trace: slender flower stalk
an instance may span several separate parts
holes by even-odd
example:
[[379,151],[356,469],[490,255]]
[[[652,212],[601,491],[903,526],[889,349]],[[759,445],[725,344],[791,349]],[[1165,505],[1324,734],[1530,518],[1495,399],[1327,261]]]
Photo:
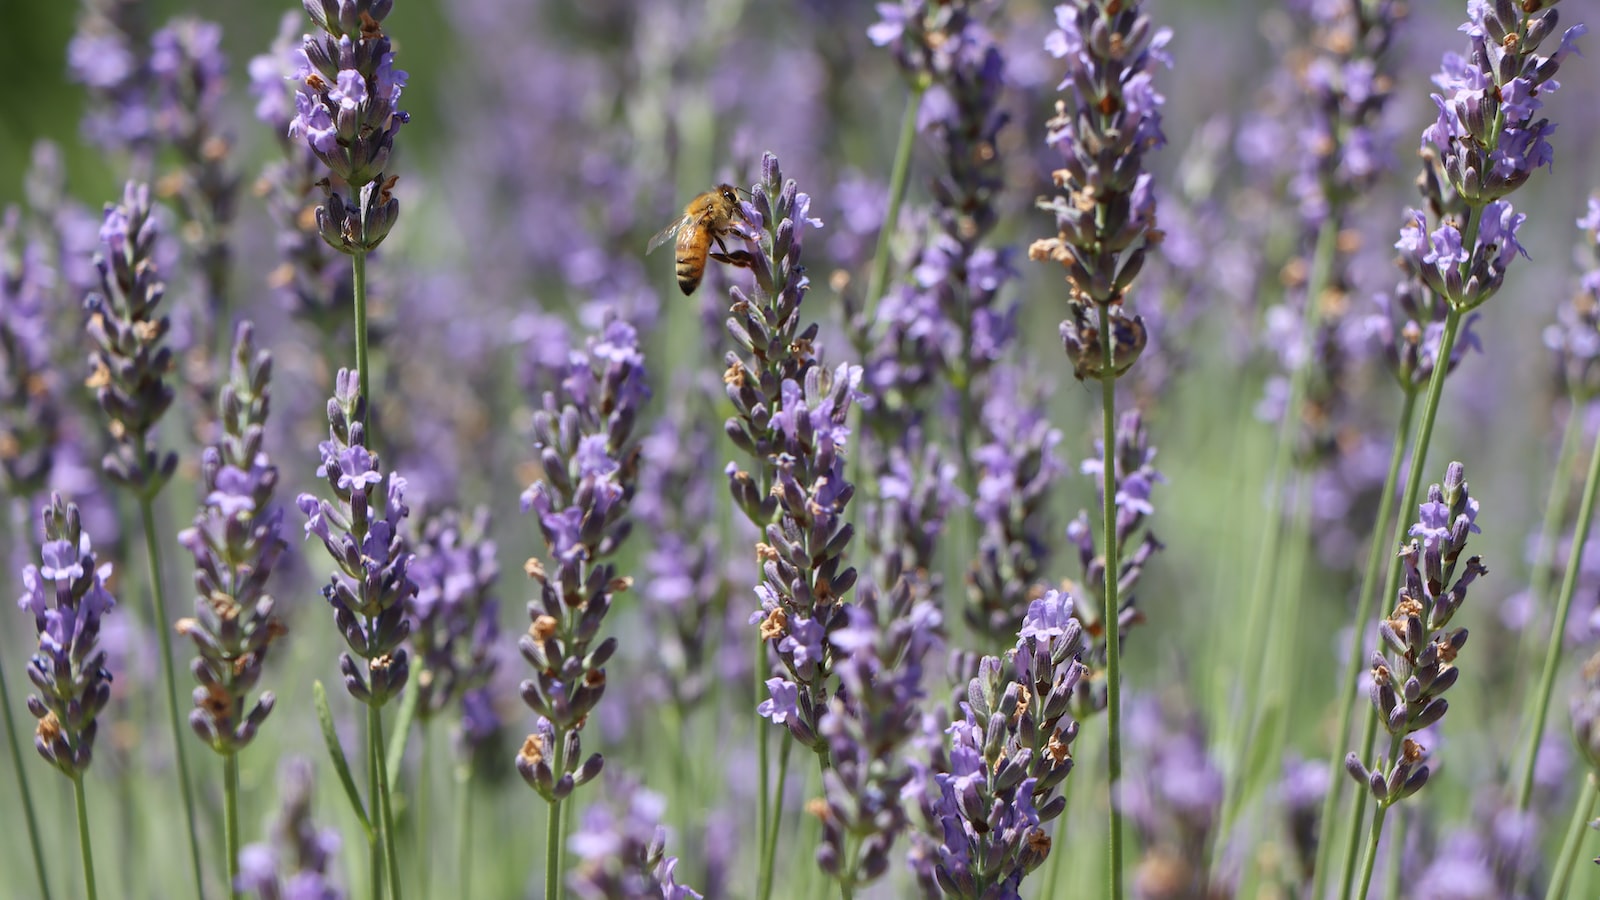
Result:
[[[753,270],[753,292],[734,286],[727,328],[737,347],[727,353],[723,380],[736,414],[725,422],[725,433],[756,464],[753,474],[730,462],[725,470],[734,504],[764,534],[755,551],[762,566],[762,583],[755,588],[762,607],[750,616],[764,646],[755,676],[760,679],[775,655],[779,674],[763,682],[771,698],[758,705],[758,715],[786,728],[793,741],[812,751],[826,769],[828,748],[819,726],[833,688],[834,632],[848,624],[847,594],[855,585],[857,572],[846,560],[855,529],[843,516],[855,492],[845,470],[846,423],[861,377],[861,367],[842,364],[831,372],[822,364],[816,324],[802,326],[801,306],[810,285],[800,261],[805,228],[822,226],[809,215],[810,199],[792,179],[784,180],[778,158],[769,152],[763,157],[761,180],[750,189],[751,201],[743,205],[743,247],[727,255],[730,262]],[[758,751],[762,777],[759,810],[764,844],[758,896],[764,900],[770,887],[782,793],[780,783],[769,819],[767,729],[758,727]]]
[[559,394],[548,392],[533,421],[534,439],[544,477],[522,493],[523,511],[534,510],[550,554],[551,566],[531,557],[523,568],[540,590],[528,607],[531,625],[517,646],[535,674],[519,686],[522,699],[539,717],[516,757],[517,770],[548,805],[544,883],[547,900],[560,896],[564,800],[600,773],[605,761],[599,753],[582,756],[581,732],[606,689],[606,664],[619,646],[614,635],[595,641],[616,595],[631,589],[633,579],[619,574],[611,558],[633,529],[628,509],[638,482],[639,448],[632,432],[650,391],[635,329],[615,317],[589,343],[586,351],[573,353]]
[[89,535],[82,530],[78,508],[54,493],[43,514],[45,539],[39,565],[27,564],[22,573],[24,592],[17,605],[32,616],[38,636],[38,649],[29,661],[28,676],[37,692],[28,696],[27,707],[38,721],[34,744],[40,755],[73,783],[87,896],[92,900],[97,896],[83,778],[90,764],[98,728],[97,717],[110,700],[112,675],[107,668],[107,652],[98,645],[104,616],[117,604],[104,585],[111,574],[111,564],[98,565]]
[[[25,505],[43,490],[50,480],[59,432],[60,406],[51,360],[45,311],[51,273],[41,264],[42,247],[21,235],[21,210],[9,206],[0,220],[0,412],[0,494],[11,499],[12,536],[20,541],[31,520]],[[3,715],[10,756],[27,830],[34,869],[41,896],[48,900],[51,896],[31,789],[24,773],[22,751],[9,699],[4,658],[0,658],[0,711]]]
[[[1457,340],[1470,333],[1472,313],[1500,289],[1512,258],[1525,252],[1515,236],[1524,219],[1504,198],[1528,181],[1536,167],[1553,165],[1553,149],[1547,139],[1556,126],[1537,115],[1544,103],[1540,98],[1560,86],[1552,78],[1586,29],[1581,25],[1568,28],[1550,56],[1539,56],[1539,46],[1556,31],[1559,16],[1553,6],[1539,9],[1487,3],[1469,5],[1464,32],[1472,42],[1468,56],[1448,52],[1434,81],[1441,91],[1432,97],[1440,115],[1422,134],[1423,171],[1418,181],[1428,209],[1407,211],[1396,248],[1409,280],[1420,283],[1421,307],[1442,311],[1442,319],[1422,333],[1405,335],[1409,344],[1434,344],[1433,359],[1455,360]],[[1399,546],[1420,493],[1423,473],[1449,367],[1433,365],[1411,447],[1411,463],[1390,546]],[[1533,763],[1548,706],[1548,696],[1534,707],[1537,728],[1530,733],[1529,768]],[[1346,850],[1344,888],[1353,882],[1357,829],[1353,829]],[[1404,567],[1391,560],[1383,596],[1396,596]],[[1360,756],[1371,757],[1377,722],[1375,709],[1368,717]],[[1358,793],[1352,822],[1360,822],[1366,795]]]
[[918,834],[909,862],[926,895],[966,898],[1016,897],[1023,878],[1046,860],[1053,846],[1044,826],[1065,811],[1066,799],[1059,789],[1074,766],[1071,748],[1079,727],[1069,712],[1088,670],[1079,659],[1086,646],[1071,596],[1051,590],[1031,604],[1015,646],[1002,657],[984,656],[960,706],[961,714],[948,728],[950,747],[935,746],[931,764],[919,770],[910,790],[919,798],[930,835]]
[[[1103,472],[1115,474],[1116,380],[1134,364],[1148,339],[1141,317],[1123,313],[1123,301],[1151,246],[1159,241],[1151,176],[1143,168],[1143,154],[1164,144],[1159,111],[1164,98],[1153,87],[1154,68],[1172,63],[1165,50],[1171,31],[1156,28],[1136,2],[1078,0],[1056,8],[1056,29],[1046,38],[1046,49],[1068,66],[1046,142],[1065,155],[1065,166],[1053,173],[1053,181],[1064,193],[1039,202],[1057,218],[1057,236],[1033,243],[1029,258],[1061,264],[1071,291],[1060,333],[1077,377],[1098,379],[1101,385]],[[1100,618],[1105,627],[1108,749],[1108,789],[1110,796],[1109,893],[1118,900],[1123,896],[1122,816],[1117,794],[1121,771],[1120,698],[1120,621],[1119,582],[1122,574],[1117,494],[1108,483],[1102,491],[1102,546],[1105,588]]]
[[1420,789],[1429,778],[1428,750],[1415,735],[1441,721],[1450,706],[1444,695],[1460,676],[1454,661],[1469,637],[1466,628],[1449,628],[1472,583],[1487,572],[1478,555],[1461,559],[1470,533],[1477,532],[1478,501],[1470,496],[1461,463],[1452,462],[1442,485],[1434,484],[1409,533],[1414,537],[1399,555],[1406,578],[1393,613],[1379,623],[1381,648],[1372,655],[1370,700],[1390,737],[1389,753],[1369,761],[1353,751],[1346,758],[1346,770],[1376,801],[1358,895],[1366,897],[1388,809]]
[[360,394],[371,410],[370,363],[368,358],[366,258],[385,239],[398,217],[399,205],[392,192],[398,177],[385,174],[397,132],[410,116],[397,108],[408,74],[394,68],[390,39],[382,30],[382,20],[392,11],[394,0],[303,0],[306,10],[323,34],[305,36],[295,76],[300,85],[289,135],[304,140],[330,174],[323,187],[326,201],[315,212],[319,234],[333,248],[352,257],[355,350]]
[[[1553,693],[1556,674],[1563,654],[1567,622],[1582,566],[1582,553],[1587,544],[1600,488],[1600,440],[1592,450],[1572,539],[1572,548],[1556,603],[1549,641],[1543,655],[1543,666],[1532,706],[1535,712],[1534,727],[1543,728]],[[1575,298],[1570,315],[1577,319],[1569,347],[1593,333],[1594,301],[1600,294],[1600,273],[1590,271],[1583,279],[1582,292]],[[1570,354],[1567,374],[1571,390],[1571,416],[1581,417],[1583,407],[1593,394],[1592,377],[1587,371],[1590,361],[1577,354]],[[1535,764],[1542,736],[1531,736],[1517,787],[1517,809],[1526,811],[1531,801]],[[1589,244],[1600,252],[1600,201],[1591,199],[1588,214],[1577,223],[1586,233]],[[1553,476],[1559,480],[1568,477],[1558,470]]]
[[378,458],[366,447],[364,405],[354,373],[341,369],[336,377],[335,391],[327,406],[331,438],[320,445],[321,463],[316,473],[327,481],[333,502],[302,492],[295,502],[307,519],[305,534],[319,538],[338,568],[321,592],[334,611],[335,622],[349,649],[338,660],[348,693],[367,707],[368,806],[383,848],[374,840],[370,847],[374,894],[379,894],[381,862],[386,861],[390,896],[399,900],[401,890],[383,746],[381,710],[408,683],[410,657],[403,645],[411,626],[405,614],[408,601],[418,590],[408,571],[414,558],[407,548],[400,528],[410,509],[404,503],[406,480],[393,472],[383,476]]
[[252,705],[249,695],[260,679],[271,644],[286,632],[265,585],[286,544],[280,534],[284,511],[272,503],[279,472],[262,448],[269,405],[270,354],[255,350],[253,325],[244,321],[236,331],[230,381],[222,387],[217,411],[222,433],[218,444],[205,450],[200,464],[202,504],[193,526],[179,534],[179,542],[195,557],[195,615],[177,621],[175,631],[194,640],[198,654],[190,668],[199,683],[188,722],[202,741],[224,759],[225,845],[228,884],[239,878],[238,753],[251,742],[275,704],[273,692],[264,691]]
[[134,493],[141,512],[153,605],[152,618],[159,640],[163,675],[196,891],[204,890],[194,803],[178,700],[154,507],[155,498],[176,470],[177,454],[159,451],[154,445],[156,426],[171,405],[175,395],[167,379],[172,367],[172,354],[164,340],[170,330],[170,320],[158,310],[166,292],[154,256],[159,230],[153,217],[148,186],[129,181],[121,204],[106,206],[96,260],[100,289],[85,300],[89,313],[88,332],[95,345],[90,361],[91,373],[87,382],[106,417],[114,448],[102,459],[103,470],[114,483]]

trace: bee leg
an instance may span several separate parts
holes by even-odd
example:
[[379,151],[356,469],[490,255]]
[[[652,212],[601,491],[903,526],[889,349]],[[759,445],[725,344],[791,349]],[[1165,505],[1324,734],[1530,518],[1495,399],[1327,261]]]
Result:
[[708,254],[709,258],[735,267],[749,268],[753,266],[753,261],[748,251],[744,250],[730,251],[723,242],[720,235],[714,235],[713,239],[721,252],[715,252]]

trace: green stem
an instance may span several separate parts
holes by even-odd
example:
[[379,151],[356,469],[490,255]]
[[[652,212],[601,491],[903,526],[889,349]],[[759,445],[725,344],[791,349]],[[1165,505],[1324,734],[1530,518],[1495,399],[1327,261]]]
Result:
[[97,893],[89,825],[84,786],[81,773],[73,777],[73,782],[81,855],[86,887],[86,897],[90,900],[97,900]]
[[1396,810],[1396,816],[1393,826],[1390,830],[1391,860],[1387,876],[1385,897],[1397,898],[1403,896],[1401,889],[1401,880],[1406,871],[1403,863],[1405,850],[1406,832],[1409,817],[1403,807]]
[[1574,811],[1571,819],[1545,895],[1545,900],[1556,900],[1568,896],[1567,891],[1582,842],[1582,838],[1588,829],[1588,822],[1594,814],[1596,802],[1600,797],[1600,781],[1592,770],[1586,777],[1584,787],[1574,805]]
[[890,247],[897,225],[898,215],[906,194],[909,172],[911,151],[915,141],[916,125],[920,103],[927,86],[919,82],[912,85],[903,117],[890,180],[890,194],[883,224],[879,234],[863,307],[867,329],[871,329],[875,319],[875,308],[887,283],[890,264]]
[[224,756],[224,800],[225,822],[225,870],[227,874],[227,891],[230,896],[238,896],[239,858],[240,845],[238,815],[239,771],[236,751],[231,751]]
[[1351,642],[1337,695],[1340,711],[1335,736],[1335,750],[1330,756],[1328,787],[1318,822],[1321,833],[1318,845],[1311,898],[1324,897],[1335,834],[1335,819],[1342,788],[1345,783],[1344,760],[1337,750],[1348,737],[1354,710],[1363,698],[1358,696],[1357,687],[1366,655],[1364,636],[1368,624],[1374,617],[1375,588],[1386,558],[1395,548],[1376,538],[1392,515],[1398,480],[1417,399],[1416,391],[1406,391],[1392,443],[1391,458],[1375,520],[1371,532],[1374,536],[1358,596],[1355,619],[1358,629]]
[[[545,858],[545,900],[557,900],[561,897],[560,848],[562,825],[562,800],[548,801]],[[558,779],[565,768],[565,743],[563,730],[557,728],[554,732],[555,755],[552,771]]]
[[371,883],[371,897],[375,900],[382,900],[384,876],[382,842],[381,838],[382,822],[380,799],[380,760],[382,753],[375,720],[378,708],[368,705],[366,745],[369,795],[367,803],[371,819],[371,827],[367,833],[369,846],[369,868]]
[[1536,643],[1534,618],[1549,595],[1554,568],[1554,558],[1560,542],[1562,523],[1569,504],[1571,489],[1570,469],[1579,447],[1583,426],[1582,401],[1573,396],[1568,412],[1548,494],[1533,567],[1529,577],[1531,604],[1530,618],[1522,633],[1522,639],[1519,643],[1514,684],[1524,684],[1522,676],[1525,666],[1535,659]]
[[10,691],[6,682],[4,661],[0,659],[0,711],[3,715],[13,769],[22,803],[36,878],[38,882],[41,896],[46,900],[50,900],[51,896],[39,835],[36,814],[28,781],[25,775],[15,722],[9,703]]
[[472,812],[473,791],[475,784],[475,771],[470,754],[462,767],[457,786],[458,793],[457,800],[458,807],[457,828],[458,841],[456,851],[458,869],[459,897],[464,899],[472,896],[471,889],[472,862],[471,858],[473,817]]
[[[1580,563],[1592,523],[1597,492],[1600,487],[1600,440],[1597,440],[1592,450],[1569,555],[1544,657],[1544,665],[1533,705],[1534,719],[1517,791],[1517,810],[1527,811],[1531,798],[1535,765],[1547,718],[1557,670],[1562,658],[1566,624],[1581,567]],[[1557,473],[1556,478],[1564,478],[1564,473]],[[1575,405],[1574,415],[1580,415]]]
[[778,775],[776,789],[773,799],[770,824],[767,828],[768,841],[764,851],[762,866],[767,875],[763,891],[758,900],[769,900],[773,884],[772,874],[775,866],[775,856],[783,809],[783,797],[788,769],[790,753],[794,745],[793,736],[785,730],[782,747],[779,753]]
[[402,883],[399,877],[399,866],[396,852],[394,822],[381,719],[381,708],[375,705],[369,705],[369,722],[378,773],[378,794],[374,802],[380,810],[383,845],[391,900],[402,900]]
[[360,394],[366,404],[368,429],[376,410],[370,392],[370,365],[368,351],[367,300],[366,252],[352,253],[354,322],[358,379]]
[[431,788],[431,764],[430,717],[422,718],[419,725],[420,757],[416,787],[416,811],[412,820],[415,824],[413,831],[416,843],[418,892],[423,900],[427,900],[430,893],[431,865],[431,854],[432,844],[430,840],[429,796]]
[[1359,892],[1355,896],[1359,898],[1365,898],[1368,893],[1374,871],[1377,854],[1388,806],[1380,804],[1374,811],[1373,821],[1364,858]]
[[[163,678],[168,704],[170,728],[173,740],[182,800],[185,811],[188,841],[196,894],[204,900],[204,885],[195,818],[195,811],[178,699],[170,636],[172,624],[168,616],[161,575],[160,550],[156,535],[153,496],[146,495],[138,498],[145,540],[149,576],[154,608],[153,626],[158,638]],[[137,443],[138,459],[145,459],[145,441],[141,438]]]
[[[1328,281],[1337,242],[1338,227],[1332,215],[1321,225],[1313,252],[1300,323],[1302,358],[1290,373],[1288,396],[1281,416],[1267,496],[1266,529],[1254,567],[1243,647],[1263,647],[1264,635],[1271,630],[1280,604],[1271,601],[1281,559],[1280,544],[1283,534],[1282,509],[1296,438],[1302,423],[1304,402],[1312,366],[1311,352],[1314,333],[1319,321],[1319,298]],[[1243,705],[1246,721],[1238,758],[1242,761],[1250,755],[1261,722],[1260,679],[1245,679]],[[1224,801],[1219,833],[1227,834],[1244,798],[1246,778],[1230,778]]]
[[[1355,873],[1355,869],[1360,845],[1361,823],[1369,790],[1364,785],[1357,788],[1354,794],[1354,806],[1349,821],[1349,832],[1347,838],[1345,858],[1339,892],[1336,896],[1340,898],[1349,897]],[[1362,740],[1362,748],[1360,757],[1363,761],[1370,760],[1376,739],[1377,721],[1376,711],[1372,710],[1367,717]]]
[[1100,344],[1103,373],[1101,378],[1103,443],[1103,528],[1105,571],[1103,625],[1106,637],[1107,657],[1107,731],[1109,818],[1109,896],[1114,900],[1121,900],[1123,892],[1122,814],[1117,797],[1118,783],[1121,777],[1120,692],[1120,636],[1118,586],[1120,571],[1117,529],[1115,441],[1116,437],[1114,360],[1108,306],[1101,306]]
[[[769,894],[773,874],[769,862],[769,855],[766,851],[770,839],[769,830],[770,798],[770,742],[767,723],[758,715],[756,721],[756,734],[758,749],[758,766],[759,784],[757,818],[760,856],[758,870],[757,898],[766,898]],[[756,663],[752,670],[756,683],[756,697],[764,688],[763,676],[766,672],[765,642],[759,639],[756,643],[757,653]]]

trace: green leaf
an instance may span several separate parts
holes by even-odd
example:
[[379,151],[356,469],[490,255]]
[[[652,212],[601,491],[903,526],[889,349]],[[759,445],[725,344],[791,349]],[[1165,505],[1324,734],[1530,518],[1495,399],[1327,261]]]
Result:
[[345,755],[337,735],[323,684],[319,680],[314,682],[314,701],[324,740],[337,773],[353,810],[361,822],[369,841],[373,838],[372,826],[353,778]]

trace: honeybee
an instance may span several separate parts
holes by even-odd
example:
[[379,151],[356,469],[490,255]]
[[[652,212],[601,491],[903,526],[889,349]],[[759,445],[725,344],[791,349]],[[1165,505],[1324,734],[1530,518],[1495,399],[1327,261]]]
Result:
[[[676,273],[679,287],[685,295],[691,295],[701,282],[708,257],[738,265],[737,260],[730,257],[722,238],[733,231],[736,221],[745,221],[736,187],[721,184],[697,196],[686,206],[682,217],[652,237],[647,248],[647,254],[671,239],[676,238],[675,249]],[[721,253],[709,252],[714,241]]]

